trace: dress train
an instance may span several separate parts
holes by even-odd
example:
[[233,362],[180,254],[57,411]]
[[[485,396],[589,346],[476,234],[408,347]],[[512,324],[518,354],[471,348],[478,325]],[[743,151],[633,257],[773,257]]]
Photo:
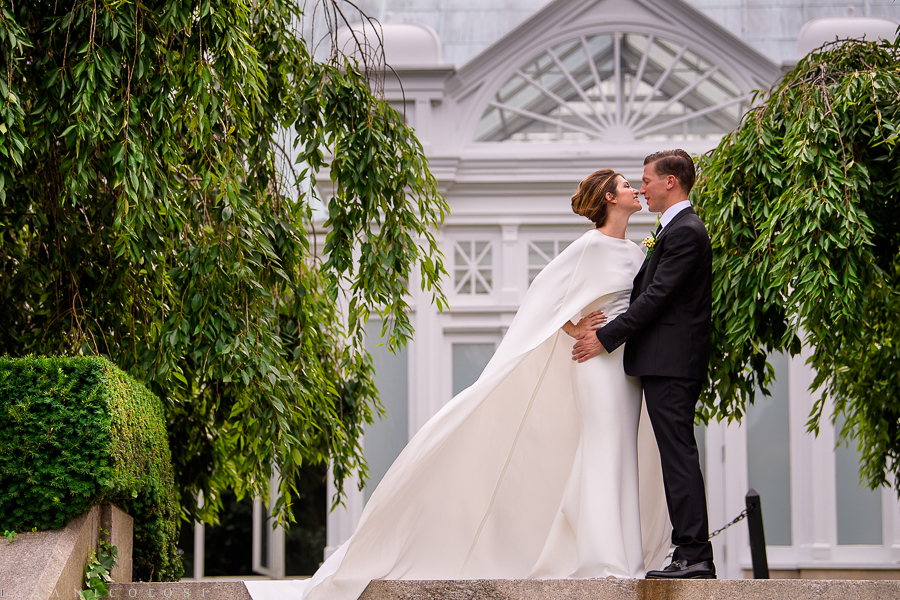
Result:
[[253,600],[356,600],[372,579],[479,579],[641,577],[647,569],[660,568],[669,547],[670,527],[666,510],[658,452],[642,401],[639,382],[623,374],[621,349],[577,365],[570,358],[574,341],[559,330],[564,323],[599,307],[611,318],[627,309],[632,281],[644,257],[637,245],[591,230],[559,254],[535,279],[502,343],[477,382],[452,399],[411,439],[370,497],[354,534],[320,568],[311,579],[291,582],[245,582]]

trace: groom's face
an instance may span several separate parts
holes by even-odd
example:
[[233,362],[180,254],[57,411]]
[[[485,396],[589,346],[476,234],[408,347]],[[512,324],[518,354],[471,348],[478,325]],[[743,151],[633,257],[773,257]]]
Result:
[[645,165],[642,177],[642,183],[640,191],[647,201],[649,212],[664,212],[671,187],[668,183],[668,178],[657,173],[654,167],[656,163],[650,163]]

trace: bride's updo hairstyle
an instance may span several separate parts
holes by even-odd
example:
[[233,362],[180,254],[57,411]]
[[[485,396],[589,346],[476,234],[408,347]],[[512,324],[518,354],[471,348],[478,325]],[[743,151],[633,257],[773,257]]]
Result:
[[591,174],[580,183],[577,192],[571,197],[572,211],[591,220],[597,228],[603,226],[608,216],[608,202],[607,194],[611,193],[615,198],[617,186],[617,178],[621,175],[611,169],[601,169]]

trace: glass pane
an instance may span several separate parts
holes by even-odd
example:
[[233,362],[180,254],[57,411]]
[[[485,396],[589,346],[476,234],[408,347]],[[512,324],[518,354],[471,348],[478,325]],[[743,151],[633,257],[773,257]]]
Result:
[[329,500],[327,493],[327,466],[305,464],[301,469],[300,476],[296,479],[297,493],[291,492],[292,513],[295,520],[285,533],[284,544],[285,576],[309,576],[315,573],[322,561],[326,544],[326,529]]
[[489,294],[490,290],[485,284],[484,280],[479,277],[475,277],[475,294]]
[[[653,127],[649,133],[638,134],[638,138],[646,141],[657,140],[691,140],[708,139],[715,140],[722,137],[724,129],[729,127],[734,130],[738,125],[743,111],[738,115],[728,107],[696,118],[683,119],[671,124],[666,122],[674,115],[663,115],[653,120],[648,127]],[[743,106],[743,103],[739,103],[734,106]]]
[[452,343],[452,393],[454,397],[476,381],[494,353],[495,347],[493,343]]
[[648,56],[644,72],[641,80],[653,87],[674,62],[680,50],[680,46],[662,39],[656,38],[653,45],[651,45],[648,51]]
[[586,38],[587,45],[601,81],[607,80],[613,76],[614,70],[614,59],[613,36],[610,34],[602,34]]
[[554,257],[555,257],[555,243],[552,241],[537,241],[532,244],[542,253],[544,262],[546,262]]
[[543,87],[557,94],[558,86],[568,85],[563,75],[548,53],[544,53],[534,60],[522,67],[521,71],[530,78]]
[[[498,93],[497,98],[498,102],[512,107],[535,112],[541,106],[549,102],[550,104],[555,105],[555,103],[544,95],[540,90],[532,85],[524,79],[516,75],[511,80],[511,84],[504,87],[506,94]],[[526,75],[533,75],[526,72]]]
[[179,534],[178,549],[181,553],[184,577],[194,577],[194,554],[195,524],[181,521]]
[[699,80],[702,75],[712,68],[711,64],[692,51],[688,50],[683,53],[681,60],[677,64],[670,77],[675,81],[683,88],[695,83]]
[[467,270],[457,270],[455,282],[456,290],[457,294],[472,294],[472,289],[471,282],[472,278],[471,273]]
[[559,44],[553,47],[553,52],[562,63],[571,71],[573,65],[586,65],[586,57],[581,50],[580,40],[572,40]]
[[550,241],[542,242],[530,242],[528,246],[528,265],[534,267],[534,266],[541,267],[546,266],[555,255],[554,248],[554,242]]
[[717,78],[718,73],[709,77],[695,86],[692,92],[688,95],[683,103],[688,104],[692,104],[692,108],[699,109],[704,108],[726,102],[740,95],[732,93],[727,87],[720,84],[721,77]]
[[483,141],[487,138],[490,138],[493,132],[500,128],[502,124],[500,118],[500,110],[494,107],[489,107],[477,125],[475,135],[475,141]]
[[493,285],[492,276],[492,270],[488,269],[482,269],[478,271],[480,277],[478,278],[479,282],[487,286],[484,292],[477,292],[480,293],[489,293],[490,289]]
[[584,51],[580,39],[570,41],[556,46],[553,51],[568,73],[579,85],[580,89],[585,90],[592,88],[596,86],[588,61],[588,56]]
[[454,285],[458,290],[461,283],[464,279],[468,273],[468,269],[464,268],[456,268],[454,274]]
[[[556,141],[564,138],[563,128],[561,126],[536,120],[529,120],[521,119],[516,121],[515,126],[515,131],[508,139],[512,141]],[[587,135],[583,137],[587,140]]]
[[385,414],[382,418],[376,418],[374,423],[365,427],[364,440],[364,451],[366,460],[369,466],[369,480],[364,491],[364,497],[367,502],[375,488],[408,441],[408,354],[406,346],[399,350],[396,354],[392,353],[379,337],[381,324],[377,322],[371,322],[367,327],[367,331],[372,333],[366,337],[366,349],[372,357],[376,385]]
[[[204,576],[239,576],[252,575],[253,501],[249,495],[238,501],[233,491],[227,490],[221,494],[222,508],[219,513],[219,523],[214,526],[206,525],[204,533]],[[266,534],[271,534],[271,520],[263,525],[262,529],[267,530]],[[262,555],[265,560],[268,565],[268,556]],[[263,542],[267,541],[264,535]]]
[[623,88],[622,92],[624,101],[628,101],[634,93],[636,98],[638,90],[633,88],[643,82],[637,82],[636,79],[642,58],[647,48],[648,36],[639,34],[626,34],[622,36],[620,44],[622,83]]
[[[550,50],[527,62],[498,91],[476,128],[475,141],[581,141],[603,139],[627,140],[631,137],[648,141],[683,140],[717,140],[736,127],[749,105],[735,100],[743,97],[740,88],[717,68],[712,61],[679,43],[656,37],[635,33],[622,32],[574,38],[557,44]],[[616,45],[619,49],[616,65]]]
[[545,266],[563,250],[573,242],[569,241],[535,241],[528,244],[529,287],[541,269]]
[[260,528],[260,564],[263,568],[272,569],[274,565],[271,564],[269,555],[270,537],[272,534],[272,524],[270,518],[270,509],[263,504],[262,509],[262,522]]
[[755,403],[748,407],[746,415],[748,471],[749,486],[760,494],[766,543],[775,546],[788,546],[792,544],[791,527],[790,455],[790,438],[788,380],[788,358],[783,354],[773,354],[767,358],[775,371],[776,380],[771,387],[772,396],[765,397],[758,390]]
[[[585,39],[584,43],[579,42],[573,49],[571,55],[564,63],[581,86],[592,103],[594,112],[600,115],[603,119],[612,120],[611,111],[615,109],[614,98],[615,88],[603,83],[604,75],[608,77],[611,73],[613,51],[612,44],[612,35],[603,35]],[[595,69],[600,80],[594,77]]]
[[[837,532],[839,545],[855,545],[859,544],[882,545],[882,514],[881,491],[871,489],[861,483],[859,474],[860,454],[855,440],[849,440],[849,446],[846,442],[835,448]],[[836,432],[840,431],[844,424],[844,416],[840,415],[836,424]]]

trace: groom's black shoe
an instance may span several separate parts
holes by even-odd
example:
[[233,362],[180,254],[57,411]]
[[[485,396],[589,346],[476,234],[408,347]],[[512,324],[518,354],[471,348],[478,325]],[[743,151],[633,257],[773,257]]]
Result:
[[679,559],[674,561],[662,570],[647,571],[646,575],[646,579],[716,579],[716,574],[714,565],[711,560],[703,561],[688,565],[686,561]]

